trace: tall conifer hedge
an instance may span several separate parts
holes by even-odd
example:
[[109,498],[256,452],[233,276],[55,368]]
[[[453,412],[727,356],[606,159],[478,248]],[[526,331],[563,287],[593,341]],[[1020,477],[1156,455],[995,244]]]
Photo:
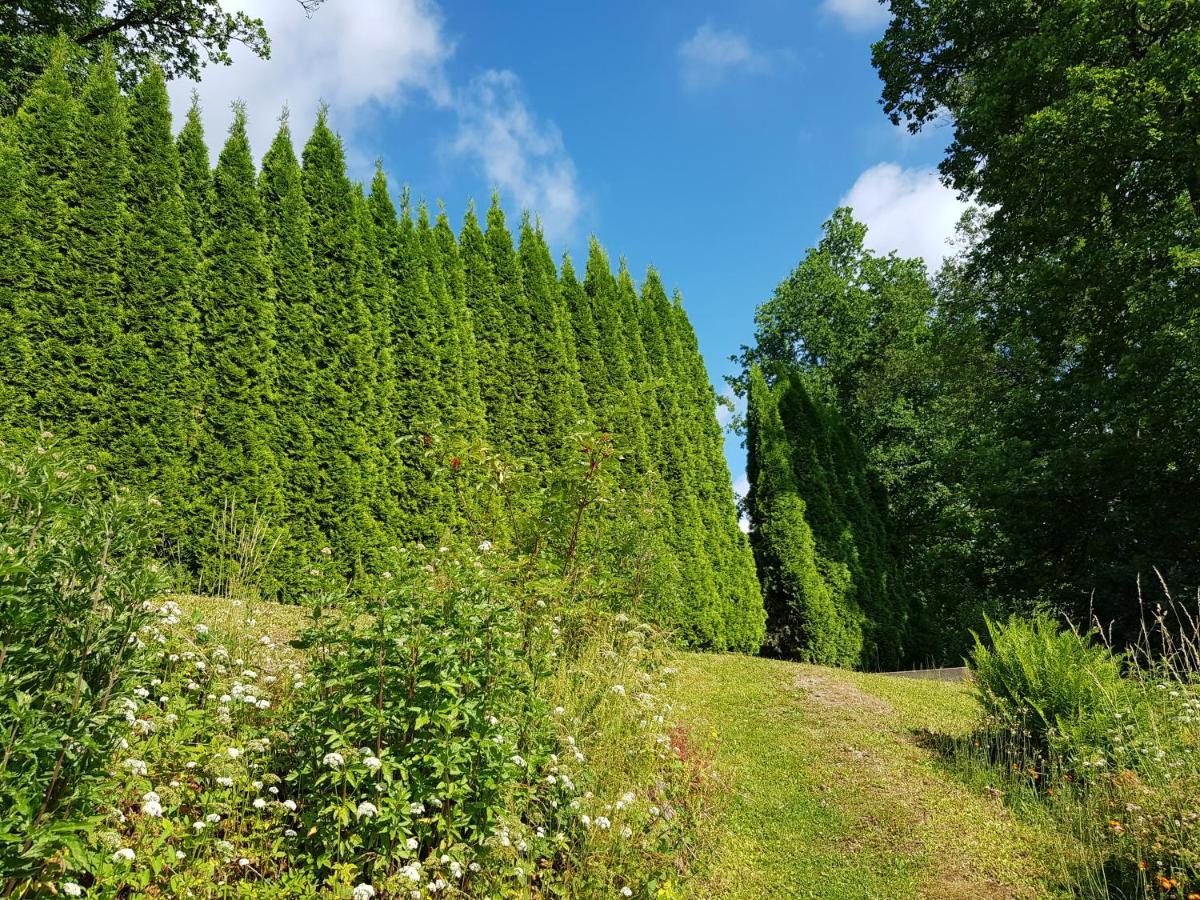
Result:
[[288,577],[330,548],[348,578],[371,567],[383,548],[406,541],[435,540],[460,519],[448,464],[436,451],[440,441],[486,445],[545,478],[576,460],[572,437],[594,427],[610,434],[623,460],[615,487],[648,512],[642,544],[665,588],[655,608],[638,611],[674,629],[687,645],[755,651],[763,636],[763,610],[749,546],[739,530],[712,389],[688,319],[652,269],[640,289],[623,262],[615,275],[601,244],[593,238],[582,282],[568,259],[557,269],[537,219],[524,216],[516,240],[495,197],[482,227],[472,207],[456,236],[444,211],[413,210],[405,192],[398,212],[381,171],[366,192],[347,177],[342,144],[321,113],[298,161],[287,119],[256,170],[239,110],[214,170],[195,105],[175,139],[163,75],[155,70],[125,96],[107,59],[74,84],[64,51],[57,53],[16,114],[0,122],[0,438],[23,439],[45,428],[70,438],[137,489],[153,495],[165,506],[163,551],[194,575],[212,574],[224,562],[213,524],[232,507],[265,520],[277,560],[269,583],[286,596]]

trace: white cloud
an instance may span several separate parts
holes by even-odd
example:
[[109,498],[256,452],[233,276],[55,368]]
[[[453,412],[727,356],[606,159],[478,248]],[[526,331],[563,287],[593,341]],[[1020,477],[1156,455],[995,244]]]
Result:
[[296,0],[228,0],[226,7],[245,11],[262,18],[272,42],[271,59],[262,61],[244,48],[235,46],[233,66],[208,66],[199,85],[179,80],[170,86],[177,125],[186,111],[193,87],[200,93],[207,139],[215,158],[231,119],[230,104],[238,99],[246,102],[249,134],[257,157],[264,152],[277,127],[280,110],[287,104],[299,139],[304,139],[321,100],[330,103],[332,120],[341,128],[353,127],[357,116],[370,106],[397,107],[416,92],[444,105],[451,99],[443,67],[455,48],[444,33],[441,11],[431,0],[333,0],[320,6],[310,19]]
[[529,108],[516,75],[510,71],[488,70],[474,79],[454,98],[460,126],[452,148],[455,153],[476,159],[490,185],[500,191],[505,200],[539,215],[549,241],[562,240],[572,235],[583,206],[573,161],[565,149],[560,132],[553,122],[539,120]]
[[822,0],[821,9],[839,19],[846,28],[852,31],[871,31],[880,29],[889,22],[890,17],[889,4],[878,0]]
[[765,71],[768,67],[768,56],[754,48],[745,36],[732,31],[716,29],[706,24],[699,27],[696,32],[679,46],[678,51],[681,78],[688,89],[695,90],[712,86],[719,83],[732,73],[739,70],[754,73]]
[[933,272],[953,250],[947,242],[954,234],[957,225],[968,204],[958,199],[956,192],[942,184],[936,171],[929,169],[905,169],[894,163],[881,163],[863,172],[841,201],[841,205],[852,207],[856,219],[868,225],[867,246],[880,254],[895,250],[903,257],[922,257]]

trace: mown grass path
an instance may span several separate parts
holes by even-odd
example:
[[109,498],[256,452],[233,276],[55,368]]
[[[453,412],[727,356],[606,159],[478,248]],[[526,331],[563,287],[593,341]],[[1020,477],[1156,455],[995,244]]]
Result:
[[974,792],[953,778],[919,739],[925,729],[942,734],[966,734],[975,718],[974,701],[965,685],[867,675],[777,661],[727,655],[680,654],[677,687],[679,717],[695,738],[712,749],[717,775],[728,790],[713,824],[697,894],[707,898],[984,898],[1057,896],[1046,880],[1054,867],[1054,839],[1014,820],[1000,800]]

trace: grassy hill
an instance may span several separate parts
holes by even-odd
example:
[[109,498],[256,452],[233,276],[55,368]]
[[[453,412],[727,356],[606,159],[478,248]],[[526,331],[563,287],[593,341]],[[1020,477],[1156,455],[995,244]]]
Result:
[[967,787],[931,749],[933,735],[967,735],[979,715],[969,688],[961,684],[911,680],[750,657],[680,654],[675,692],[680,717],[711,753],[717,781],[724,786],[721,812],[710,821],[709,851],[695,886],[697,896],[749,898],[776,897],[910,897],[955,898],[1062,896],[1065,875],[1060,861],[1070,855],[1066,836],[1016,820],[996,792]]

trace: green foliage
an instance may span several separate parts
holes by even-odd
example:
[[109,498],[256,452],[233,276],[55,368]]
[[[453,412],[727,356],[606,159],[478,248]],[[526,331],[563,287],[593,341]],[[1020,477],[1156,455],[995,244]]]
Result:
[[[44,421],[79,443],[133,487],[164,503],[159,549],[185,583],[210,589],[242,580],[241,538],[252,533],[264,592],[294,597],[306,570],[329,547],[337,573],[349,582],[381,567],[396,545],[441,539],[517,503],[516,484],[546,505],[579,465],[577,438],[597,416],[607,430],[603,446],[622,460],[592,500],[601,508],[632,510],[644,529],[637,549],[638,613],[690,645],[755,650],[762,636],[761,604],[748,547],[738,528],[711,387],[688,319],[651,272],[641,292],[623,263],[615,277],[600,243],[594,241],[583,286],[566,260],[560,277],[537,219],[525,216],[516,247],[497,199],[488,211],[486,233],[469,209],[460,235],[403,195],[398,215],[382,170],[366,193],[346,177],[343,148],[321,112],[298,164],[286,119],[256,173],[239,110],[215,171],[211,171],[196,103],[173,141],[163,72],[154,71],[122,98],[111,57],[90,68],[81,90],[73,87],[65,42],[55,58],[16,116],[0,120],[0,191],[11,200],[0,216],[13,250],[0,264],[0,352],[3,435],[29,434]],[[484,440],[511,479],[501,494],[473,495],[463,490],[461,463],[481,453]],[[530,523],[514,540],[533,553],[541,530]],[[597,548],[593,566],[613,565],[617,548]],[[607,530],[577,535],[579,553]]]
[[125,232],[124,284],[117,319],[120,330],[112,355],[112,381],[107,387],[106,415],[96,440],[103,463],[120,471],[123,481],[139,490],[154,493],[163,503],[164,542],[178,555],[185,555],[189,530],[188,512],[192,501],[191,461],[196,447],[195,386],[191,370],[198,326],[194,300],[198,262],[180,190],[178,157],[171,133],[169,102],[163,75],[155,69],[138,85],[131,98],[127,137],[131,171],[126,199],[129,225]]
[[1138,642],[1128,651],[1116,653],[1097,640],[1101,635],[1062,629],[1045,614],[997,625],[989,620],[986,640],[978,640],[971,664],[985,714],[982,730],[953,750],[957,768],[999,786],[1010,806],[1069,835],[1077,845],[1072,885],[1080,885],[1087,896],[1186,896],[1200,887],[1190,815],[1200,795],[1200,774],[1193,749],[1199,737],[1196,623],[1168,606],[1158,606],[1155,621],[1145,622]]
[[296,570],[305,560],[312,561],[328,542],[322,531],[322,509],[311,501],[321,480],[321,465],[315,442],[312,416],[316,408],[317,352],[319,341],[314,306],[313,261],[309,238],[310,211],[304,193],[302,175],[285,118],[264,158],[258,184],[263,209],[266,250],[274,288],[275,411],[276,428],[271,447],[279,468],[282,501],[286,516],[287,537],[279,555]]
[[[212,231],[204,242],[199,284],[200,344],[205,348],[193,370],[198,386],[198,406],[201,426],[195,476],[199,505],[204,506],[210,519],[227,504],[246,509],[256,506],[258,514],[269,522],[281,519],[280,474],[272,445],[276,435],[274,391],[276,378],[274,346],[275,318],[261,204],[242,110],[238,111],[213,176]],[[198,534],[195,545],[204,560],[202,575],[213,576],[203,568],[218,559]]]
[[995,717],[1001,727],[1025,730],[1035,748],[1073,757],[1075,762],[1085,764],[1110,752],[1113,732],[1121,727],[1119,721],[1132,700],[1132,684],[1122,677],[1122,657],[1076,631],[1061,628],[1049,616],[1039,615],[1027,620],[1014,617],[1002,625],[987,621],[987,644],[977,637],[970,663],[980,701],[986,713]]
[[[0,113],[8,113],[22,102],[55,41],[61,38],[75,56],[97,59],[110,48],[124,84],[129,85],[158,66],[170,77],[198,78],[205,63],[231,64],[230,45],[238,42],[265,59],[271,48],[261,21],[242,11],[227,13],[218,0],[189,0],[167,4],[149,4],[139,0],[83,0],[66,4],[49,0],[19,0],[0,9]],[[314,6],[321,0],[302,0]]]
[[214,201],[214,188],[213,175],[210,170],[209,153],[204,136],[198,95],[194,93],[184,124],[177,139],[177,149],[180,162],[180,184],[190,229],[197,246],[201,246],[212,230],[211,214]]
[[892,22],[872,54],[883,81],[883,105],[895,122],[916,131],[944,115],[954,120],[953,137],[940,168],[949,186],[975,199],[986,209],[960,259],[939,284],[940,352],[949,362],[934,382],[948,398],[929,418],[948,420],[938,439],[954,457],[944,471],[958,511],[941,532],[976,540],[975,591],[1025,605],[1044,599],[1082,619],[1094,611],[1127,640],[1137,635],[1137,611],[1127,599],[1158,570],[1180,594],[1192,594],[1200,583],[1196,542],[1200,492],[1194,424],[1199,408],[1194,360],[1200,337],[1195,311],[1200,282],[1200,155],[1197,151],[1195,106],[1200,10],[1186,2],[1110,4],[1079,0],[1057,4],[905,1],[891,5]]
[[[594,435],[589,463],[557,481],[549,496],[517,492],[508,504],[480,504],[470,526],[441,546],[406,545],[348,595],[331,554],[306,577],[310,613],[249,598],[180,598],[163,602],[141,631],[152,648],[128,703],[126,742],[109,760],[101,790],[105,803],[77,854],[43,873],[39,888],[62,891],[72,882],[96,896],[229,892],[248,897],[349,895],[360,884],[382,896],[407,894],[419,885],[452,895],[602,896],[628,890],[650,895],[673,879],[705,799],[695,779],[695,760],[677,756],[669,731],[664,647],[656,633],[624,613],[647,593],[643,569],[633,557],[643,525],[633,504],[612,515],[595,502],[616,456]],[[479,449],[457,469],[465,494],[505,496],[513,484],[549,481],[541,474],[515,472],[496,455]]]
[[315,443],[323,460],[316,489],[311,497],[320,529],[328,536],[346,573],[361,571],[365,558],[382,544],[377,523],[371,512],[371,495],[378,459],[372,448],[371,413],[376,407],[373,392],[375,373],[374,321],[363,294],[362,267],[363,246],[355,213],[353,188],[346,177],[342,144],[329,128],[323,110],[303,153],[303,185],[310,212],[309,242],[313,257],[313,282],[316,376],[309,415]]
[[149,601],[161,590],[162,580],[144,560],[153,521],[145,504],[98,482],[94,468],[57,449],[47,432],[37,446],[23,451],[5,447],[0,468],[0,657],[0,837],[0,885],[8,894],[37,876],[50,860],[63,856],[79,862],[96,813],[101,784],[117,742],[128,732],[135,680],[143,655],[140,632],[151,616]]
[[[818,493],[822,469],[810,470],[812,460],[803,458],[804,436],[789,434],[780,415],[780,399],[756,366],[750,372],[747,419],[748,470],[751,486],[746,505],[752,522],[751,540],[762,585],[767,618],[767,646],[773,652],[827,665],[853,665],[863,660],[863,614],[853,595],[848,592],[850,573],[845,564],[827,555],[835,548],[817,545],[805,497]],[[804,390],[802,384],[784,381],[779,393]],[[807,477],[802,481],[796,470],[801,469]]]

